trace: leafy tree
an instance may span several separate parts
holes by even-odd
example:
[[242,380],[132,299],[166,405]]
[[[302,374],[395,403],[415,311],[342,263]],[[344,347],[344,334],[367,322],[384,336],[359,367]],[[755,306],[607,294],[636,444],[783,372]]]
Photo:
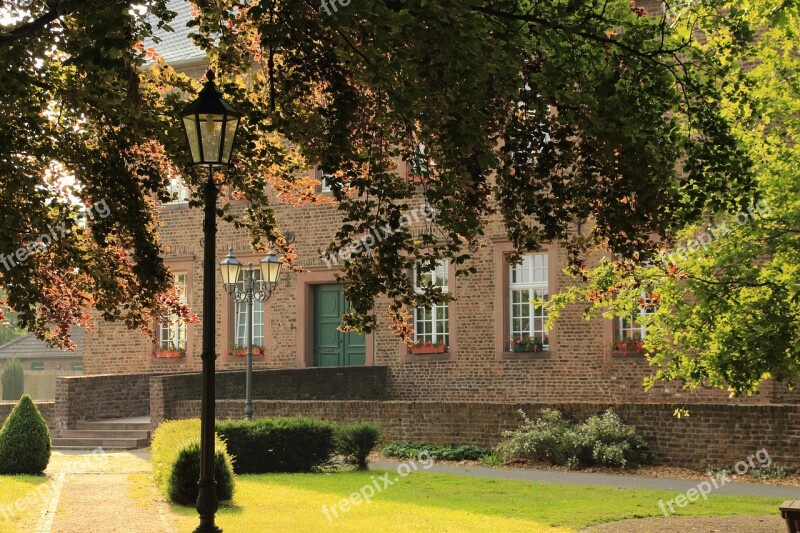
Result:
[[[626,317],[644,303],[642,292],[651,293],[659,306],[645,321],[648,333],[645,343],[655,368],[646,385],[678,379],[691,388],[703,385],[727,389],[732,395],[751,394],[769,377],[794,387],[800,377],[800,193],[798,173],[800,166],[800,93],[796,73],[800,71],[797,34],[800,29],[800,11],[797,4],[778,1],[744,1],[729,6],[739,25],[711,16],[710,8],[699,4],[683,14],[709,36],[700,49],[714,61],[733,66],[720,82],[724,97],[717,103],[723,114],[731,118],[732,131],[753,155],[758,200],[740,211],[708,211],[701,221],[683,226],[662,243],[662,252],[654,261],[644,264],[607,260],[588,273],[587,280],[555,299],[554,312],[570,301],[588,301],[587,312]],[[759,36],[753,42],[734,51],[728,46],[742,34]]]
[[[254,249],[270,246],[282,252],[288,267],[300,267],[275,220],[273,189],[279,201],[297,204],[319,201],[313,194],[314,180],[299,177],[310,162],[332,170],[328,181],[343,219],[328,253],[348,248],[363,235],[387,228],[389,235],[343,262],[346,293],[353,308],[345,324],[360,331],[376,327],[375,297],[387,294],[395,330],[408,336],[408,310],[448,298],[434,287],[418,295],[408,273],[418,259],[431,269],[438,258],[449,258],[463,274],[473,270],[468,249],[479,244],[489,215],[499,212],[518,251],[557,239],[566,241],[577,269],[587,248],[602,241],[623,258],[644,257],[655,252],[650,234],[665,236],[709,210],[742,208],[751,202],[752,166],[731,126],[731,113],[716,104],[724,98],[737,102],[717,80],[736,69],[695,42],[693,33],[626,0],[537,2],[502,0],[363,0],[330,13],[308,0],[198,1],[195,41],[209,51],[227,97],[246,114],[234,171],[214,177],[229,196],[251,200],[242,214],[220,205],[219,216],[251,231]],[[148,327],[157,308],[178,303],[163,296],[170,283],[159,253],[154,197],[167,200],[166,184],[188,158],[175,116],[183,92],[197,92],[198,83],[177,72],[139,43],[171,18],[163,0],[116,2],[66,0],[36,5],[0,30],[0,81],[12,93],[0,103],[0,169],[4,218],[0,249],[14,250],[74,214],[67,192],[89,207],[107,200],[110,216],[91,220],[49,248],[38,251],[0,275],[23,325],[43,336],[51,323],[62,341],[72,323],[89,323],[88,308],[94,305],[106,319],[124,319],[132,327]],[[413,233],[401,217],[419,197],[416,187],[398,174],[397,160],[409,161],[420,174],[422,198],[436,211],[436,219]],[[733,11],[722,28],[734,37],[719,45],[732,54],[747,36],[738,25],[744,16]],[[183,177],[196,192],[207,178],[183,171]],[[64,191],[55,175],[74,176],[75,185]],[[576,230],[589,217],[588,233]]]
[[0,379],[2,382],[2,400],[19,400],[24,392],[24,371],[21,362],[16,358],[10,358],[3,367],[2,377]]

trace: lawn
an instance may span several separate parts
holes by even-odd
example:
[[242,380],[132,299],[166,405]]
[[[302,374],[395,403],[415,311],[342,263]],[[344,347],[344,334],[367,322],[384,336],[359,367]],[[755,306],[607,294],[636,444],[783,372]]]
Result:
[[[241,532],[287,531],[298,532],[334,531],[339,532],[360,532],[378,529],[382,531],[443,532],[470,531],[545,532],[571,532],[593,524],[629,518],[662,516],[657,501],[673,499],[677,494],[672,492],[532,483],[519,481],[487,479],[422,472],[415,472],[378,492],[369,504],[362,502],[345,513],[337,506],[335,515],[331,508],[350,495],[375,482],[386,471],[377,470],[365,473],[349,472],[327,474],[255,475],[238,477],[233,503],[220,509],[217,522],[223,530]],[[700,500],[675,513],[682,516],[699,515],[774,514],[781,501],[754,497],[711,496],[707,501]],[[197,523],[195,509],[188,507],[175,507],[181,532],[191,532]]]
[[20,475],[18,476],[0,476],[0,532],[5,533],[27,532],[34,531],[43,502],[40,494],[47,497],[51,494],[51,487],[47,485],[49,478],[42,476],[36,476]]

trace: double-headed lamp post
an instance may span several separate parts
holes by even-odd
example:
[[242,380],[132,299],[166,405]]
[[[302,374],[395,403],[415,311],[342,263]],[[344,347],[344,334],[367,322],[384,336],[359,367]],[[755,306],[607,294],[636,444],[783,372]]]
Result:
[[227,256],[219,262],[223,285],[235,303],[245,302],[247,306],[246,313],[247,364],[246,381],[245,418],[253,421],[252,382],[253,358],[253,307],[254,301],[267,302],[276,288],[280,277],[282,266],[277,255],[273,253],[269,253],[259,261],[261,276],[261,288],[256,291],[253,266],[250,262],[244,273],[244,290],[238,290],[238,281],[242,264],[233,254],[233,250],[229,249]]
[[235,140],[242,114],[224,100],[214,83],[215,76],[212,70],[206,74],[207,80],[197,99],[190,103],[180,114],[181,121],[192,158],[191,170],[207,168],[208,176],[204,189],[204,227],[202,350],[202,375],[203,381],[201,419],[201,461],[198,485],[199,493],[196,507],[201,521],[194,533],[221,533],[221,529],[215,524],[215,516],[218,506],[214,473],[215,441],[215,353],[216,283],[215,277],[216,243],[216,213],[219,190],[214,178],[215,172],[226,172],[229,168]]

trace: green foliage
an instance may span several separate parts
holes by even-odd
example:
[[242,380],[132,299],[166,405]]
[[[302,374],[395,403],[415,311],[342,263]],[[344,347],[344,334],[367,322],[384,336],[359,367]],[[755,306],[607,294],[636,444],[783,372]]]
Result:
[[[647,325],[645,347],[655,368],[651,379],[644,380],[646,387],[678,380],[688,388],[717,387],[737,396],[754,394],[765,380],[772,378],[794,387],[800,379],[800,289],[797,282],[800,271],[800,192],[797,170],[800,166],[800,94],[791,74],[800,71],[800,5],[794,2],[744,0],[723,5],[731,7],[731,17],[717,18],[706,2],[692,2],[690,13],[708,39],[697,45],[708,58],[730,66],[717,80],[724,91],[716,105],[731,119],[731,131],[753,157],[757,199],[738,209],[709,209],[701,222],[681,225],[663,244],[663,254],[650,264],[608,262],[587,273],[588,281],[566,296],[564,303],[588,300],[588,314],[620,315],[637,307],[642,289],[658,297],[658,309]],[[747,34],[757,33],[759,39],[747,43]]]
[[[159,425],[153,435],[151,450],[151,461],[153,465],[153,479],[167,498],[179,504],[190,505],[196,502],[198,495],[197,482],[199,478],[200,450],[200,421],[196,419],[190,420],[168,421]],[[215,472],[217,500],[226,501],[232,498],[235,485],[232,460],[223,442],[217,437],[215,441]]]
[[359,470],[364,470],[368,469],[368,456],[372,451],[383,439],[384,435],[382,430],[378,425],[367,422],[362,422],[349,425],[337,427],[335,436],[337,452],[344,456],[348,461],[356,465]]
[[44,419],[29,395],[23,395],[6,420],[0,432],[0,474],[41,474],[47,467],[51,453],[50,434]]
[[427,456],[434,460],[461,461],[465,460],[474,461],[480,460],[483,457],[492,453],[490,449],[469,445],[456,446],[452,445],[432,445],[416,442],[397,442],[386,445],[383,450],[384,455],[391,457],[395,457],[405,459],[416,459],[427,454]]
[[506,461],[502,454],[496,453],[491,453],[480,458],[481,464],[488,467],[500,467],[506,464]]
[[234,470],[238,474],[277,472],[309,472],[328,461],[335,450],[334,434],[335,426],[330,423],[306,417],[262,419],[252,421],[217,421],[217,434],[227,443],[227,449],[234,458]]
[[766,467],[754,468],[748,471],[749,476],[756,479],[785,479],[790,475],[782,466],[770,466]]
[[16,358],[12,358],[6,361],[0,380],[2,383],[2,400],[19,400],[24,392],[24,370],[20,361]]
[[544,409],[537,420],[531,420],[525,413],[520,412],[524,420],[523,425],[518,429],[504,433],[505,440],[497,447],[497,452],[507,460],[524,459],[547,462],[576,468],[595,465],[623,467],[630,466],[635,467],[651,460],[645,440],[636,433],[635,427],[623,424],[617,415],[610,409],[599,416],[592,416],[582,423],[576,424],[568,420],[557,410]]
[[[236,171],[216,176],[232,196],[248,200],[241,209],[224,202],[218,215],[249,230],[254,248],[274,247],[292,265],[296,255],[278,225],[274,197],[291,204],[328,201],[314,196],[307,162],[333,170],[327,180],[342,219],[330,241],[328,253],[347,251],[362,235],[391,231],[368,251],[361,249],[342,262],[346,295],[353,308],[343,319],[348,327],[368,331],[377,327],[376,298],[385,293],[396,325],[405,324],[404,312],[449,298],[432,287],[416,292],[411,274],[417,258],[432,266],[437,259],[449,258],[461,274],[474,271],[468,249],[481,241],[491,213],[498,212],[516,250],[529,250],[553,240],[565,240],[573,263],[579,264],[587,246],[602,242],[622,258],[644,257],[654,252],[650,234],[664,235],[687,220],[696,220],[705,208],[742,207],[751,195],[750,161],[730,128],[737,114],[718,105],[734,83],[717,83],[736,63],[705,55],[701,45],[667,19],[646,16],[628,1],[490,2],[483,0],[363,0],[323,17],[316,2],[253,2],[246,11],[234,0],[198,4],[195,39],[225,71],[220,73],[225,96],[246,115],[234,161]],[[0,249],[10,253],[64,223],[69,234],[3,273],[0,283],[25,327],[54,343],[65,344],[70,326],[84,322],[91,307],[107,320],[121,320],[131,328],[149,328],[157,316],[183,310],[176,298],[161,300],[171,281],[159,252],[157,199],[167,200],[169,177],[180,176],[193,188],[192,208],[207,176],[182,171],[188,154],[176,115],[183,94],[198,92],[199,84],[137,46],[174,17],[163,0],[121,1],[89,0],[80,2],[30,2],[10,9],[11,18],[0,34],[0,84],[8,90],[0,102],[0,209],[9,215],[0,228]],[[730,10],[721,28],[735,37],[724,53],[732,53],[748,38],[746,10]],[[85,229],[72,220],[80,204],[95,205],[107,201],[109,216],[90,220]],[[403,215],[423,201],[435,211],[435,223],[403,224]],[[420,184],[410,184],[402,175],[407,162],[420,174]],[[61,190],[58,173],[74,177],[75,186]],[[793,3],[775,11],[792,24]],[[575,222],[589,218],[594,222],[580,233]]]

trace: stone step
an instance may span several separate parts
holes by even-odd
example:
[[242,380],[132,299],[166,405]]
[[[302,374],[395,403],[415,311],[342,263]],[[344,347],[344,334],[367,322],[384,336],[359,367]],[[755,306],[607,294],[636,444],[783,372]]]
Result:
[[145,430],[149,431],[151,427],[149,422],[138,422],[120,421],[107,420],[103,421],[93,421],[89,422],[85,421],[76,421],[74,429],[77,430],[107,430],[118,431],[141,430]]
[[150,431],[142,429],[140,430],[122,430],[100,429],[82,429],[80,430],[64,430],[61,436],[63,438],[118,438],[141,439],[150,439]]
[[100,447],[104,449],[132,449],[143,448],[149,445],[149,439],[145,438],[138,439],[136,438],[68,438],[61,437],[52,439],[52,448],[57,449],[71,448],[74,449],[94,449]]

